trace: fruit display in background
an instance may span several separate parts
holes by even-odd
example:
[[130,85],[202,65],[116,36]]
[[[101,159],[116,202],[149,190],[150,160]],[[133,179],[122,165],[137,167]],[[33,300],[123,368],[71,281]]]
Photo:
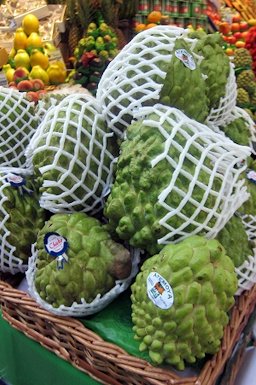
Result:
[[221,34],[225,43],[224,48],[228,56],[233,56],[236,48],[241,48],[245,47],[246,39],[250,26],[246,21],[242,20],[240,14],[236,13],[231,16],[231,22],[225,20],[221,20],[218,24],[218,29]]
[[252,116],[255,121],[256,119],[256,83],[256,78],[255,74],[253,70],[253,59],[250,52],[247,48],[239,48],[234,52],[234,56],[231,59],[235,66],[235,70],[237,86],[237,106],[250,111]]
[[[80,303],[82,298],[88,303],[93,301],[98,294],[102,295],[115,286],[115,280],[124,279],[130,275],[132,266],[130,253],[124,246],[112,240],[105,227],[96,219],[88,216],[84,213],[78,213],[65,214],[61,213],[52,215],[45,225],[38,233],[36,244],[38,255],[36,263],[37,267],[35,279],[35,285],[39,295],[43,299],[48,303],[57,308],[61,305],[70,306],[75,302]],[[57,261],[47,251],[47,238],[52,234],[56,234],[59,238],[63,236],[67,244],[66,258],[63,262],[63,267],[59,266]]]
[[252,69],[256,76],[256,25],[255,25],[251,27],[246,37],[246,44],[245,46],[249,51],[252,57],[253,62],[252,65]]
[[74,65],[74,69],[69,76],[76,84],[80,84],[87,89],[95,96],[101,76],[111,61],[118,53],[118,39],[112,28],[105,23],[101,16],[97,22],[91,22],[88,26],[83,38],[79,40],[78,45],[74,51],[75,62]]
[[150,359],[156,364],[168,363],[183,371],[186,363],[193,364],[198,359],[204,358],[207,353],[212,354],[216,353],[220,346],[224,330],[229,320],[228,312],[234,303],[234,298],[237,288],[237,279],[233,263],[223,246],[216,240],[208,240],[198,236],[191,236],[176,245],[172,244],[166,245],[160,252],[144,262],[131,288],[132,312],[132,321],[134,325],[135,338],[140,341],[140,350],[149,352]]
[[[23,68],[29,71],[27,79],[38,79],[42,80],[45,86],[60,84],[64,83],[67,77],[67,72],[63,61],[61,65],[59,61],[51,61],[51,51],[56,48],[54,47],[49,48],[50,43],[44,43],[43,38],[39,33],[39,20],[34,14],[27,14],[22,20],[21,26],[15,30],[13,38],[13,47],[9,54],[8,65],[13,69]],[[57,65],[54,67],[55,75],[50,77],[47,71],[52,72],[52,65]],[[8,83],[12,82],[11,73],[9,70],[8,76],[6,76]]]

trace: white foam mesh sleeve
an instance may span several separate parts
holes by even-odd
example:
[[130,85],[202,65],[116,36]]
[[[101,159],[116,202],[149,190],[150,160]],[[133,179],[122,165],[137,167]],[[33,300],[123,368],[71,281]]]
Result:
[[13,167],[20,167],[22,168],[26,166],[25,150],[38,125],[38,121],[34,109],[33,104],[27,100],[24,93],[11,88],[0,87],[0,163],[2,167],[6,166]]
[[236,105],[237,92],[237,88],[236,79],[234,68],[234,64],[230,62],[230,70],[229,75],[226,86],[226,91],[224,97],[220,98],[219,104],[217,108],[212,108],[206,120],[206,124],[219,126],[226,125],[232,118],[232,113]]
[[18,168],[16,169],[14,168],[10,169],[6,168],[1,170],[0,181],[0,218],[1,216],[0,225],[0,245],[1,243],[0,252],[0,271],[7,273],[15,274],[20,272],[23,273],[27,270],[27,263],[20,259],[16,252],[16,247],[11,244],[8,239],[10,232],[7,223],[10,217],[9,212],[5,208],[5,203],[8,202],[8,197],[5,192],[6,187],[10,187],[12,185],[7,181],[6,176],[10,173],[14,172],[17,174],[25,176],[25,175],[29,175],[28,170]]
[[[192,51],[197,40],[187,38],[184,29],[173,26],[158,26],[141,32],[134,37],[111,62],[104,72],[99,83],[96,97],[102,107],[103,113],[109,126],[118,136],[123,137],[123,133],[131,121],[135,112],[144,105],[151,105],[157,102],[159,98],[159,93],[163,85],[167,70],[167,66],[170,61],[176,38],[182,36],[189,44]],[[203,59],[197,55],[195,57],[198,63]]]
[[111,183],[114,157],[109,148],[109,143],[113,136],[113,132],[109,133],[101,114],[96,99],[89,95],[84,94],[74,94],[67,97],[54,108],[49,110],[32,139],[26,151],[28,164],[35,167],[34,158],[39,155],[44,160],[37,166],[43,179],[40,201],[42,207],[54,213],[59,211],[66,212],[74,211],[95,212],[102,208],[104,196],[108,191]]
[[130,248],[130,252],[132,257],[132,269],[130,274],[128,278],[121,280],[117,280],[114,287],[108,292],[103,295],[97,294],[94,300],[90,303],[87,303],[82,297],[80,303],[74,302],[70,307],[62,305],[57,308],[55,308],[40,297],[35,287],[36,259],[38,253],[34,244],[32,247],[32,254],[29,259],[28,268],[26,272],[26,276],[28,284],[28,288],[29,292],[39,305],[50,312],[60,316],[64,316],[81,317],[86,316],[97,313],[108,305],[124,291],[129,287],[133,279],[139,271],[139,264],[141,257],[141,251],[138,249]]
[[[158,202],[165,208],[166,214],[159,223],[169,231],[163,238],[158,240],[158,244],[167,244],[176,239],[180,241],[192,234],[204,233],[208,238],[213,238],[242,204],[248,199],[247,189],[240,177],[247,165],[237,169],[237,165],[249,156],[251,148],[244,146],[239,146],[223,136],[214,132],[210,128],[191,119],[177,109],[158,104],[153,107],[144,107],[134,117],[139,120],[143,119],[146,126],[152,126],[159,130],[165,140],[165,151],[152,160],[152,167],[156,167],[159,162],[166,159],[173,171],[170,182],[158,197]],[[179,206],[166,203],[171,201],[172,194],[179,194],[180,200]],[[202,190],[201,201],[197,200],[193,194],[194,188]],[[186,159],[194,165],[194,171],[185,169],[184,166]],[[197,179],[202,170],[207,177],[206,183]],[[148,116],[153,112],[158,115],[159,119],[150,120]],[[193,208],[193,215],[186,216],[186,207]],[[187,188],[181,190],[178,186],[181,180],[186,184]],[[168,155],[170,149],[178,155],[174,158]],[[181,146],[178,137],[185,139],[185,146]],[[199,213],[203,213],[204,221],[199,220]],[[173,226],[171,222],[176,223],[178,218],[180,226]],[[213,206],[206,204],[210,200],[214,202]],[[165,129],[166,125],[172,128],[169,132]],[[214,182],[218,180],[218,188],[214,187]],[[200,154],[195,157],[192,149]],[[195,229],[191,232],[189,228],[190,224]]]

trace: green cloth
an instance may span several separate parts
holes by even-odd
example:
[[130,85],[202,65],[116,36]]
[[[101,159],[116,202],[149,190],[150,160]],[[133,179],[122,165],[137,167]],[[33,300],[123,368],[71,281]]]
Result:
[[11,385],[96,385],[100,383],[90,377],[86,374],[72,366],[70,363],[60,358],[52,352],[43,347],[35,341],[27,337],[21,332],[12,327],[3,319],[0,310],[0,379],[3,379]]
[[107,341],[117,345],[122,348],[128,353],[135,356],[151,362],[151,361],[147,352],[140,352],[139,347],[140,341],[134,339],[133,326],[131,316],[131,307],[130,290],[128,289],[117,297],[113,302],[104,309],[90,317],[78,319],[89,329],[90,329]]

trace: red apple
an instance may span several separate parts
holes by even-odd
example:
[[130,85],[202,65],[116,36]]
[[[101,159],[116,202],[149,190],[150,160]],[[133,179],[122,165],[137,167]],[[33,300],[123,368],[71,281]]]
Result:
[[238,40],[242,38],[242,33],[240,32],[236,32],[232,35]]
[[231,26],[231,30],[232,32],[236,32],[240,31],[240,24],[238,23],[232,23]]
[[240,31],[247,31],[249,27],[248,23],[245,21],[241,21],[240,24]]
[[33,89],[33,85],[31,81],[29,80],[21,80],[17,85],[17,89],[20,91],[31,91]]
[[22,67],[18,67],[15,71],[13,75],[13,80],[16,84],[17,83],[22,80],[28,79],[29,72],[26,68]]
[[243,32],[242,33],[242,37],[245,41],[247,36],[248,36],[249,32],[250,31],[245,31]]
[[227,42],[232,45],[236,43],[237,40],[236,39],[233,35],[230,35],[229,37],[228,35]]
[[232,17],[232,23],[237,23],[241,21],[241,16],[238,12],[236,15],[235,13]]
[[227,22],[220,22],[218,26],[219,30],[219,32],[225,35],[229,35],[228,34],[230,31],[230,24]]

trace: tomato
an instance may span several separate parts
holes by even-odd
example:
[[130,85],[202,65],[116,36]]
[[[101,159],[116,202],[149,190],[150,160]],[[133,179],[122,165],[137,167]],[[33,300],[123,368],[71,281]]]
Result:
[[231,30],[232,32],[236,32],[240,31],[240,24],[238,23],[232,23],[231,26]]

